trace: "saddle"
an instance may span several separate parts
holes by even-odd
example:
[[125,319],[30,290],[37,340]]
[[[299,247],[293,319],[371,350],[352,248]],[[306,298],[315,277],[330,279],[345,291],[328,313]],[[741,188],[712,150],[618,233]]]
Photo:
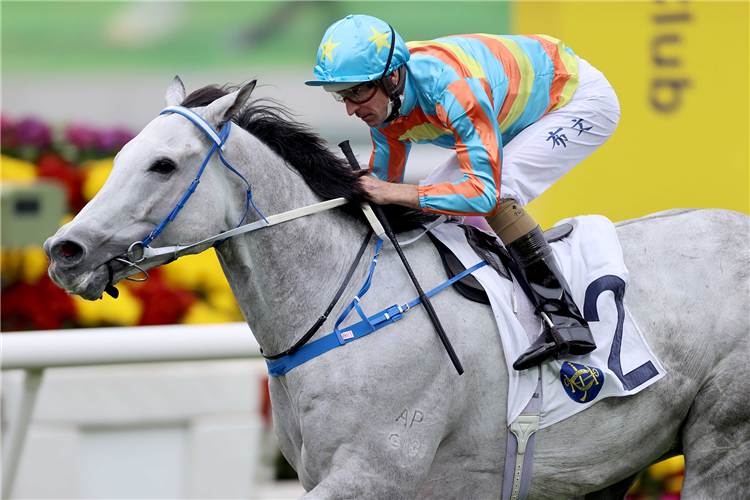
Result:
[[[495,235],[484,231],[474,226],[459,224],[464,231],[469,244],[479,256],[483,259],[505,279],[512,280],[507,262],[512,260],[510,256]],[[452,285],[457,292],[464,297],[475,302],[489,305],[490,301],[487,293],[475,277],[469,274]],[[442,243],[428,231],[428,235],[438,251],[449,279],[461,273],[466,269],[457,257]],[[573,228],[571,224],[566,223],[553,227],[543,233],[549,243],[561,240],[571,233]]]

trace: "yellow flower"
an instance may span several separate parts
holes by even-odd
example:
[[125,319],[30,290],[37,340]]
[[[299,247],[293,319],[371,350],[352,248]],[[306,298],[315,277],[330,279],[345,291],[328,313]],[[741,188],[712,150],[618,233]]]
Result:
[[208,260],[206,256],[215,259],[217,258],[209,254],[210,250],[201,254],[184,256],[162,267],[164,279],[167,284],[175,288],[182,288],[194,291],[200,290],[203,274],[202,267]]
[[14,181],[27,182],[36,178],[37,174],[37,167],[31,163],[4,155],[0,155],[0,176],[3,181]]
[[76,296],[74,302],[77,312],[76,317],[78,322],[84,326],[100,326],[107,325],[134,326],[139,323],[143,312],[143,304],[124,286],[118,287],[120,292],[117,300],[105,294],[101,300],[87,301]]
[[207,298],[210,305],[217,310],[226,314],[232,318],[232,321],[245,321],[235,298],[228,284],[225,288],[214,290],[208,293]]
[[41,245],[30,245],[25,248],[23,252],[23,264],[21,276],[22,280],[29,284],[34,285],[38,283],[40,278],[47,272],[48,264],[48,260],[43,248]]
[[183,318],[181,323],[188,324],[200,324],[223,323],[236,321],[228,314],[213,308],[204,301],[198,301],[192,305]]
[[0,253],[0,276],[2,276],[2,286],[5,287],[17,281],[21,275],[23,268],[23,249],[14,247],[13,248],[3,247]]
[[227,291],[231,292],[218,259],[214,251],[210,249],[200,254],[192,255],[187,255],[163,267],[165,280],[169,285],[179,288],[185,288],[196,292]]
[[663,479],[667,477],[682,473],[684,470],[684,456],[680,455],[653,465],[648,470],[648,474],[653,478],[657,480]]
[[215,251],[211,250],[202,253],[210,255],[210,259],[206,259],[202,268],[202,283],[206,291],[218,291],[227,292],[231,294],[231,290],[225,276],[222,268]]
[[86,202],[91,200],[99,191],[103,186],[112,171],[114,158],[108,158],[107,159],[85,162],[82,166],[87,175],[82,187],[82,194]]
[[59,227],[61,227],[67,224],[73,220],[75,216],[75,215],[71,213],[66,213],[62,218],[60,222]]
[[666,493],[679,493],[682,488],[684,477],[684,475],[677,475],[667,479],[664,486]]

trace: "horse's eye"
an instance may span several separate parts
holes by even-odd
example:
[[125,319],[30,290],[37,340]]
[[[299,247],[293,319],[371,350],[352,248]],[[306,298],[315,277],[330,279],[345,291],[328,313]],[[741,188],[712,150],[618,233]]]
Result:
[[161,174],[165,175],[171,173],[175,169],[175,165],[171,161],[167,160],[157,160],[148,170]]

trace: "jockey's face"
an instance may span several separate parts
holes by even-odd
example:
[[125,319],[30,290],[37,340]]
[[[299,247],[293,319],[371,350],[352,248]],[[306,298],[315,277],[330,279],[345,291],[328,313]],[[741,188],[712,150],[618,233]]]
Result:
[[355,115],[363,121],[370,127],[377,127],[382,124],[387,116],[387,112],[389,100],[381,84],[375,95],[367,102],[360,104],[355,103],[347,99],[345,102],[348,115]]
[[[384,122],[388,115],[388,109],[389,99],[382,84],[378,86],[376,94],[368,101],[360,104],[353,102],[345,98],[346,109],[349,116],[355,115],[363,121],[370,127],[378,127]],[[398,72],[394,71],[389,76],[395,84],[398,80]]]

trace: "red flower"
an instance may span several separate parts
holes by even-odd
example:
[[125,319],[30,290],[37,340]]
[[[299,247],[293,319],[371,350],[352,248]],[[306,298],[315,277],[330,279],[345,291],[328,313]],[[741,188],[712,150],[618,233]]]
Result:
[[170,288],[161,277],[162,269],[156,268],[149,270],[149,280],[138,285],[130,288],[133,295],[141,299],[144,308],[140,323],[142,325],[153,325],[178,324],[188,309],[197,299],[194,293],[188,290]]
[[7,115],[3,114],[0,117],[0,143],[3,149],[10,149],[18,146],[18,140],[16,134],[16,124]]
[[72,212],[76,213],[82,209],[85,204],[81,192],[83,181],[83,177],[75,165],[66,161],[56,153],[52,152],[46,152],[37,160],[38,172],[38,177],[43,178],[54,179],[63,184],[67,191],[68,204]]
[[21,281],[17,282],[3,291],[0,299],[2,307],[0,315],[3,331],[40,330],[52,330],[61,329],[65,323],[73,320],[75,316],[75,308],[72,297],[52,282],[46,273],[35,286]]

